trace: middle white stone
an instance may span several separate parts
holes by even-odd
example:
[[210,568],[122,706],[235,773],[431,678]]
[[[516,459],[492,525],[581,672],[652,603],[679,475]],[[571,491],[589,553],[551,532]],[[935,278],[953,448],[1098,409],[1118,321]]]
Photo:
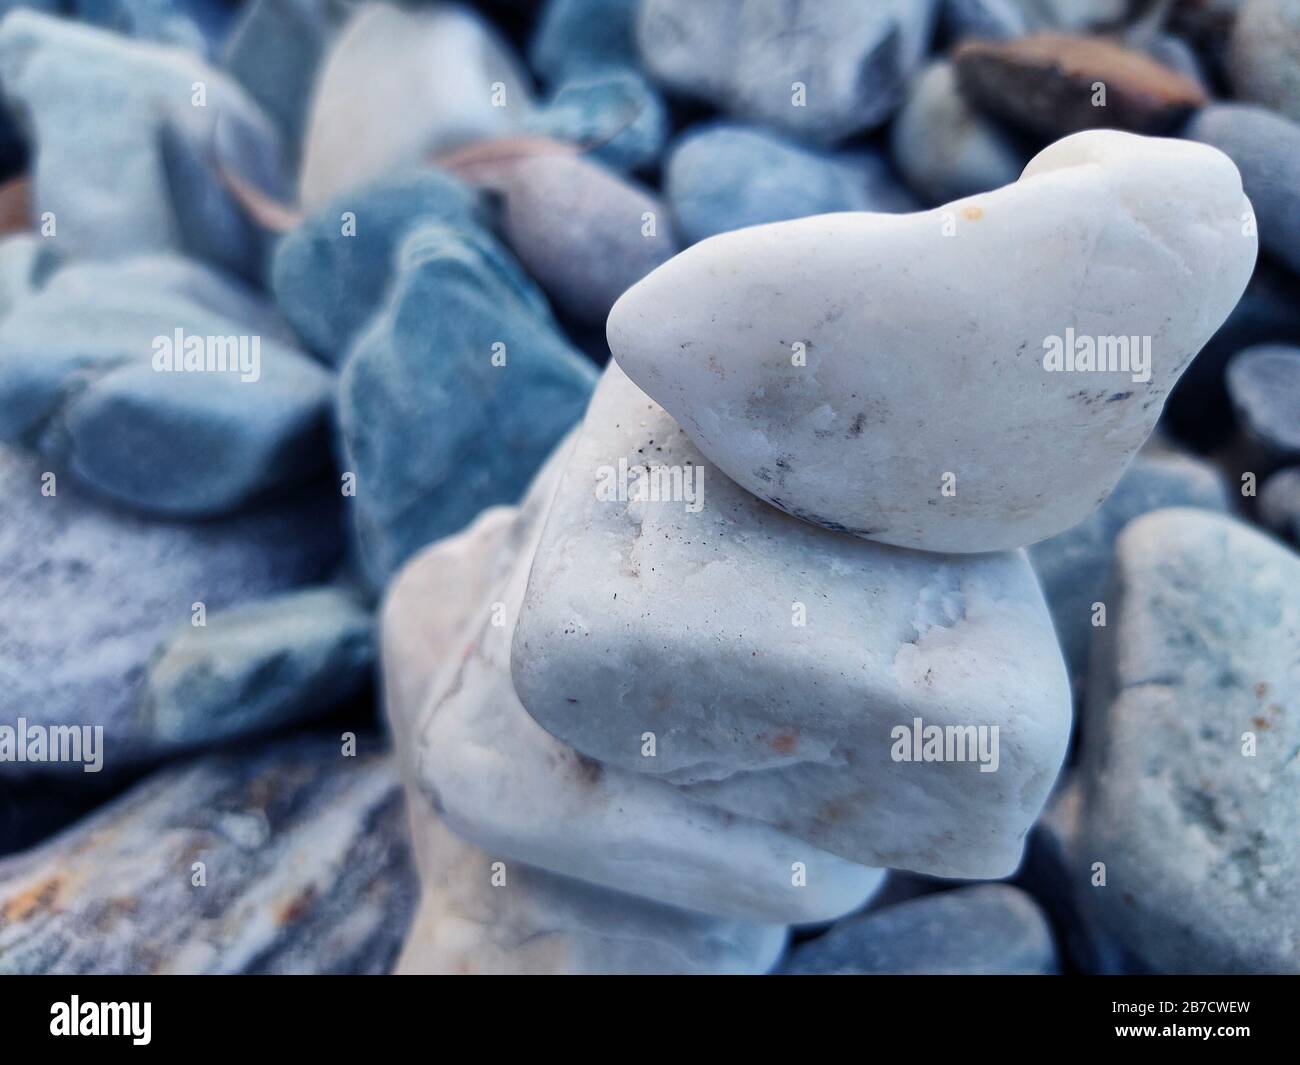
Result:
[[[1026,832],[1044,801],[1063,757],[1070,725],[1070,689],[1050,618],[1024,552],[976,556],[925,555],[871,543],[798,521],[749,494],[711,466],[668,415],[612,363],[603,376],[558,487],[536,555],[513,642],[514,689],[531,715],[549,732],[600,763],[673,782],[698,801],[775,827],[852,861],[945,876],[1000,877],[1016,868]],[[922,729],[939,727],[941,761],[899,740],[920,718]],[[997,760],[978,756],[979,736]]]

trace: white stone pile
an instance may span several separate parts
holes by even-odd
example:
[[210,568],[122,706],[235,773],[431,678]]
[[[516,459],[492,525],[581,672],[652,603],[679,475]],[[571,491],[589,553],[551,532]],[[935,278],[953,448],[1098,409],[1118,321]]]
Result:
[[[383,618],[386,701],[406,773],[425,900],[401,967],[406,972],[766,972],[781,954],[787,926],[830,921],[867,903],[888,867],[970,880],[1011,874],[1063,760],[1071,722],[1070,688],[1051,620],[1022,547],[1074,524],[1103,500],[1151,429],[1176,378],[1239,298],[1256,256],[1239,179],[1227,157],[1202,145],[1103,132],[1071,136],[1040,153],[1016,184],[916,215],[835,214],[729,232],[689,248],[625,293],[609,318],[613,356],[581,426],[556,452],[519,507],[496,508],[414,559],[391,587]],[[1088,369],[1073,339],[1059,369],[1052,364],[1052,338],[1132,338],[1149,363]]]

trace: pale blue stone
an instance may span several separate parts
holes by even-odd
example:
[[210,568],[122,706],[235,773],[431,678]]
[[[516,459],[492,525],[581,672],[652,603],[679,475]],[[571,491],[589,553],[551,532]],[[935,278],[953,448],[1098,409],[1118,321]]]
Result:
[[544,297],[501,247],[486,233],[428,224],[409,234],[400,252],[397,276],[384,308],[357,341],[343,369],[339,388],[338,411],[347,471],[356,475],[353,515],[361,561],[372,583],[378,588],[415,550],[464,528],[485,506],[516,501],[555,444],[583,413],[596,376],[593,366],[572,348],[551,317]]
[[218,171],[245,177],[274,193],[287,179],[282,140],[273,124],[238,84],[195,54],[26,10],[16,10],[0,22],[0,75],[8,104],[33,144],[32,189],[33,214],[53,223],[62,254],[108,260],[145,252],[185,251],[252,278],[260,276],[264,250],[260,234],[245,224],[233,224],[229,204],[212,205],[213,196],[228,198]]
[[657,160],[663,150],[669,127],[666,108],[661,97],[644,76],[635,70],[615,68],[578,76],[561,84],[547,104],[530,115],[526,124],[530,132],[578,145],[597,160],[615,169],[628,171],[646,168]]
[[387,291],[394,268],[394,254],[411,229],[429,222],[442,222],[454,226],[474,227],[487,220],[480,196],[454,178],[432,168],[407,171],[342,196],[311,214],[281,241],[272,264],[271,283],[278,304],[305,344],[326,361],[335,365],[341,363],[353,339],[379,307]]
[[667,161],[665,188],[677,229],[686,244],[743,227],[839,211],[907,211],[919,206],[899,184],[882,157],[868,151],[833,153],[803,147],[754,127],[721,123],[693,129],[676,142]]
[[[0,325],[0,440],[12,441],[66,465],[70,473],[106,498],[151,513],[190,518],[228,513],[269,492],[304,481],[328,467],[332,374],[284,341],[282,323],[248,291],[199,265],[168,257],[149,257],[120,264],[74,264],[54,274],[39,291],[18,303]],[[211,338],[228,338],[227,359],[247,358],[239,370],[167,370],[165,356],[177,348],[177,329],[182,341],[197,340],[206,350]]]
[[529,53],[530,62],[536,72],[547,82],[556,82],[609,67],[631,67],[637,63],[635,28],[638,0],[549,0],[540,16]]
[[1059,966],[1055,944],[1047,920],[1031,896],[1006,884],[985,884],[927,895],[837,922],[824,935],[794,947],[780,969],[784,974],[1040,975],[1057,973]]
[[208,614],[203,628],[183,621],[162,643],[150,666],[141,711],[144,729],[161,744],[192,747],[275,730],[319,717],[364,693],[374,665],[373,618],[352,593],[336,587],[318,585]]
[[1300,185],[1295,178],[1300,168],[1300,125],[1264,108],[1240,104],[1212,104],[1200,110],[1187,125],[1182,136],[1212,145],[1229,156],[1241,172],[1243,187],[1253,206],[1260,246],[1294,271],[1300,273]]
[[[341,549],[340,498],[332,493],[299,493],[246,509],[237,515],[198,522],[158,521],[99,503],[63,470],[38,457],[0,446],[0,495],[5,501],[0,530],[0,721],[12,723],[24,715],[33,725],[102,725],[105,778],[165,750],[138,712],[148,664],[160,640],[179,625],[192,623],[199,603],[209,614],[325,578]],[[79,763],[54,766],[68,782],[94,781]],[[0,763],[0,782],[43,767],[35,764]]]

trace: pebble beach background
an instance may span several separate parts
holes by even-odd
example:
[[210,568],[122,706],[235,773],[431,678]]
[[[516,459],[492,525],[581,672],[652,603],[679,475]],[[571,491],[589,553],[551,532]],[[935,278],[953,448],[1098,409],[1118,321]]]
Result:
[[[331,0],[3,0],[0,59],[0,973],[1296,973],[1300,958],[1300,0],[488,0],[475,4]],[[1042,351],[1054,328],[1150,342],[1150,373],[1045,373]],[[650,466],[670,471],[664,498],[628,490]]]

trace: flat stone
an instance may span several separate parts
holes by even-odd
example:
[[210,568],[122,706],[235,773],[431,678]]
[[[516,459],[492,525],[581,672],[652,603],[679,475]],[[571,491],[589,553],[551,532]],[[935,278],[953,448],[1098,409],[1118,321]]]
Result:
[[1300,123],[1300,3],[1295,0],[1246,0],[1234,21],[1225,59],[1225,69],[1234,97],[1263,105]]
[[[1089,129],[1119,129],[1148,134],[1172,134],[1194,110],[1208,102],[1201,85],[1139,51],[1105,39],[1047,33],[1005,41],[968,40],[957,48],[952,59],[963,94],[979,108],[1037,136],[1054,138]],[[1097,84],[1104,86],[1104,104],[1096,102],[1102,99]]]
[[[702,4],[689,0],[645,0],[640,7],[637,28],[638,47],[646,69],[673,91],[703,99],[734,117],[755,121],[799,138],[826,144],[883,124],[899,106],[908,75],[919,66],[930,39],[936,9],[932,0],[881,0],[867,8],[854,0],[730,0]],[[798,103],[796,82],[804,86],[803,103]]]
[[1186,127],[1183,136],[1214,146],[1229,156],[1240,170],[1243,185],[1251,201],[1261,246],[1294,272],[1300,274],[1300,191],[1294,179],[1300,160],[1300,125],[1259,107],[1236,104],[1214,104],[1200,111]]
[[[0,31],[0,73],[10,108],[16,111],[34,141],[33,206],[36,218],[52,213],[60,250],[69,257],[116,259],[133,253],[171,251],[200,252],[218,265],[251,277],[259,275],[263,245],[255,228],[233,225],[227,209],[204,215],[202,202],[219,183],[218,167],[255,178],[268,191],[278,192],[285,170],[284,148],[273,124],[231,78],[185,50],[130,39],[115,33],[20,9],[6,17]],[[203,105],[196,107],[196,85],[202,85]],[[214,216],[220,229],[203,225]]]
[[[161,515],[197,518],[232,512],[267,494],[311,479],[328,465],[333,376],[283,340],[283,324],[250,291],[213,271],[168,257],[148,256],[115,264],[77,263],[56,272],[36,293],[18,303],[0,325],[0,439],[17,442],[63,465],[92,490],[118,503]],[[190,342],[198,341],[203,358],[221,358],[209,369],[184,370]]]
[[[1038,154],[1015,185],[914,215],[835,214],[746,229],[693,245],[638,283],[615,304],[607,328],[611,349],[623,370],[671,413],[711,462],[757,496],[809,522],[887,543],[933,551],[982,552],[1034,543],[1076,524],[1104,500],[1158,419],[1166,394],[1242,295],[1256,258],[1256,237],[1240,221],[1250,210],[1230,159],[1193,143],[1098,131],[1069,137]],[[1136,270],[1145,278],[1139,293],[1131,282]]]
[[488,223],[481,197],[454,176],[432,168],[407,168],[351,193],[345,193],[311,213],[279,243],[271,268],[271,284],[277,303],[305,344],[331,366],[341,364],[354,338],[381,307],[393,277],[396,252],[410,231],[425,223],[438,222],[454,227],[473,228]]
[[1012,135],[971,106],[961,94],[951,62],[941,61],[931,64],[914,80],[905,104],[890,130],[892,156],[910,188],[930,206],[988,191],[1016,182],[1031,155]]
[[396,169],[476,141],[510,134],[531,110],[527,77],[506,45],[483,19],[469,10],[445,4],[409,12],[383,3],[362,3],[334,41],[319,72],[305,134],[298,198],[305,209],[312,210],[342,193],[355,190]]
[[824,935],[795,947],[781,967],[782,974],[886,975],[1054,975],[1060,969],[1049,923],[1032,898],[1019,889],[1003,884],[989,884],[936,893],[881,909],[837,923]]
[[1029,548],[1029,557],[1040,580],[1071,676],[1081,679],[1087,676],[1089,646],[1095,632],[1094,603],[1109,603],[1107,592],[1115,538],[1131,520],[1149,511],[1174,506],[1200,507],[1225,513],[1229,508],[1227,489],[1221,474],[1208,464],[1183,454],[1143,454],[1136,456],[1105,503],[1077,525]]
[[285,593],[209,614],[204,628],[183,621],[163,640],[149,668],[140,712],[148,732],[158,739],[183,748],[263,733],[321,717],[364,693],[374,665],[371,616],[348,590],[321,585]]
[[1129,525],[1118,539],[1115,566],[1117,604],[1096,650],[1084,729],[1081,861],[1104,863],[1106,884],[1088,895],[1099,923],[1154,970],[1167,973],[1300,972],[1300,806],[1294,756],[1300,740],[1300,699],[1294,656],[1300,634],[1300,555],[1232,518],[1199,510],[1174,508],[1147,514]]
[[412,231],[398,252],[397,275],[384,309],[358,339],[341,374],[337,409],[346,469],[357,476],[352,511],[362,565],[377,589],[419,548],[465,527],[486,506],[517,501],[534,473],[584,409],[596,375],[589,361],[571,348],[551,317],[544,298],[509,255],[486,234],[429,224]]
[[358,757],[344,758],[335,739],[300,739],[197,759],[156,773],[89,818],[32,851],[0,861],[0,974],[88,974],[385,973],[392,969],[417,899],[397,781],[390,758],[364,750],[376,742],[368,736]]
[[897,180],[884,156],[873,151],[831,152],[807,148],[755,127],[731,123],[716,123],[690,129],[675,143],[666,165],[665,190],[679,234],[687,244],[724,232],[754,225],[840,211],[907,211],[919,206]]
[[[514,638],[512,668],[516,691],[532,717],[549,733],[607,767],[659,777],[687,790],[697,800],[772,826],[850,861],[946,876],[995,877],[1015,869],[1025,832],[1045,798],[1065,750],[1070,714],[1068,683],[1038,586],[1023,554],[940,557],[892,549],[804,524],[766,505],[719,474],[664,412],[611,363],[597,390],[547,522]],[[911,730],[916,718],[937,726],[985,726],[986,745],[998,727],[1000,768],[986,772],[973,761],[895,761],[896,727]],[[678,467],[678,501],[637,500],[633,474],[625,493],[616,489],[620,462]]]
[[[437,676],[420,721],[418,773],[424,796],[449,828],[487,851],[609,888],[721,917],[772,923],[802,923],[829,920],[861,907],[882,882],[884,872],[843,861],[773,828],[694,801],[686,792],[665,781],[600,765],[548,734],[531,718],[517,699],[510,678],[511,639],[545,513],[541,509],[519,520],[499,550],[514,560],[513,571],[485,597],[467,637],[467,647]],[[456,553],[420,556],[439,570],[460,563]],[[412,576],[427,586],[443,584],[435,574]]]
[[[229,518],[189,524],[148,521],[89,501],[71,478],[56,473],[54,496],[41,494],[51,468],[36,458],[0,447],[0,492],[7,501],[4,522],[0,524],[0,722],[13,724],[21,717],[39,726],[102,725],[104,766],[111,773],[163,752],[169,745],[138,712],[148,663],[158,643],[178,624],[193,619],[195,602],[213,612],[320,579],[337,558],[341,542],[337,504],[329,498],[291,498]],[[0,762],[0,776],[56,770],[72,781],[85,775],[82,766]]]
[[1228,367],[1227,384],[1238,422],[1248,437],[1272,459],[1283,464],[1300,460],[1300,347],[1281,345],[1260,345],[1237,353]]

